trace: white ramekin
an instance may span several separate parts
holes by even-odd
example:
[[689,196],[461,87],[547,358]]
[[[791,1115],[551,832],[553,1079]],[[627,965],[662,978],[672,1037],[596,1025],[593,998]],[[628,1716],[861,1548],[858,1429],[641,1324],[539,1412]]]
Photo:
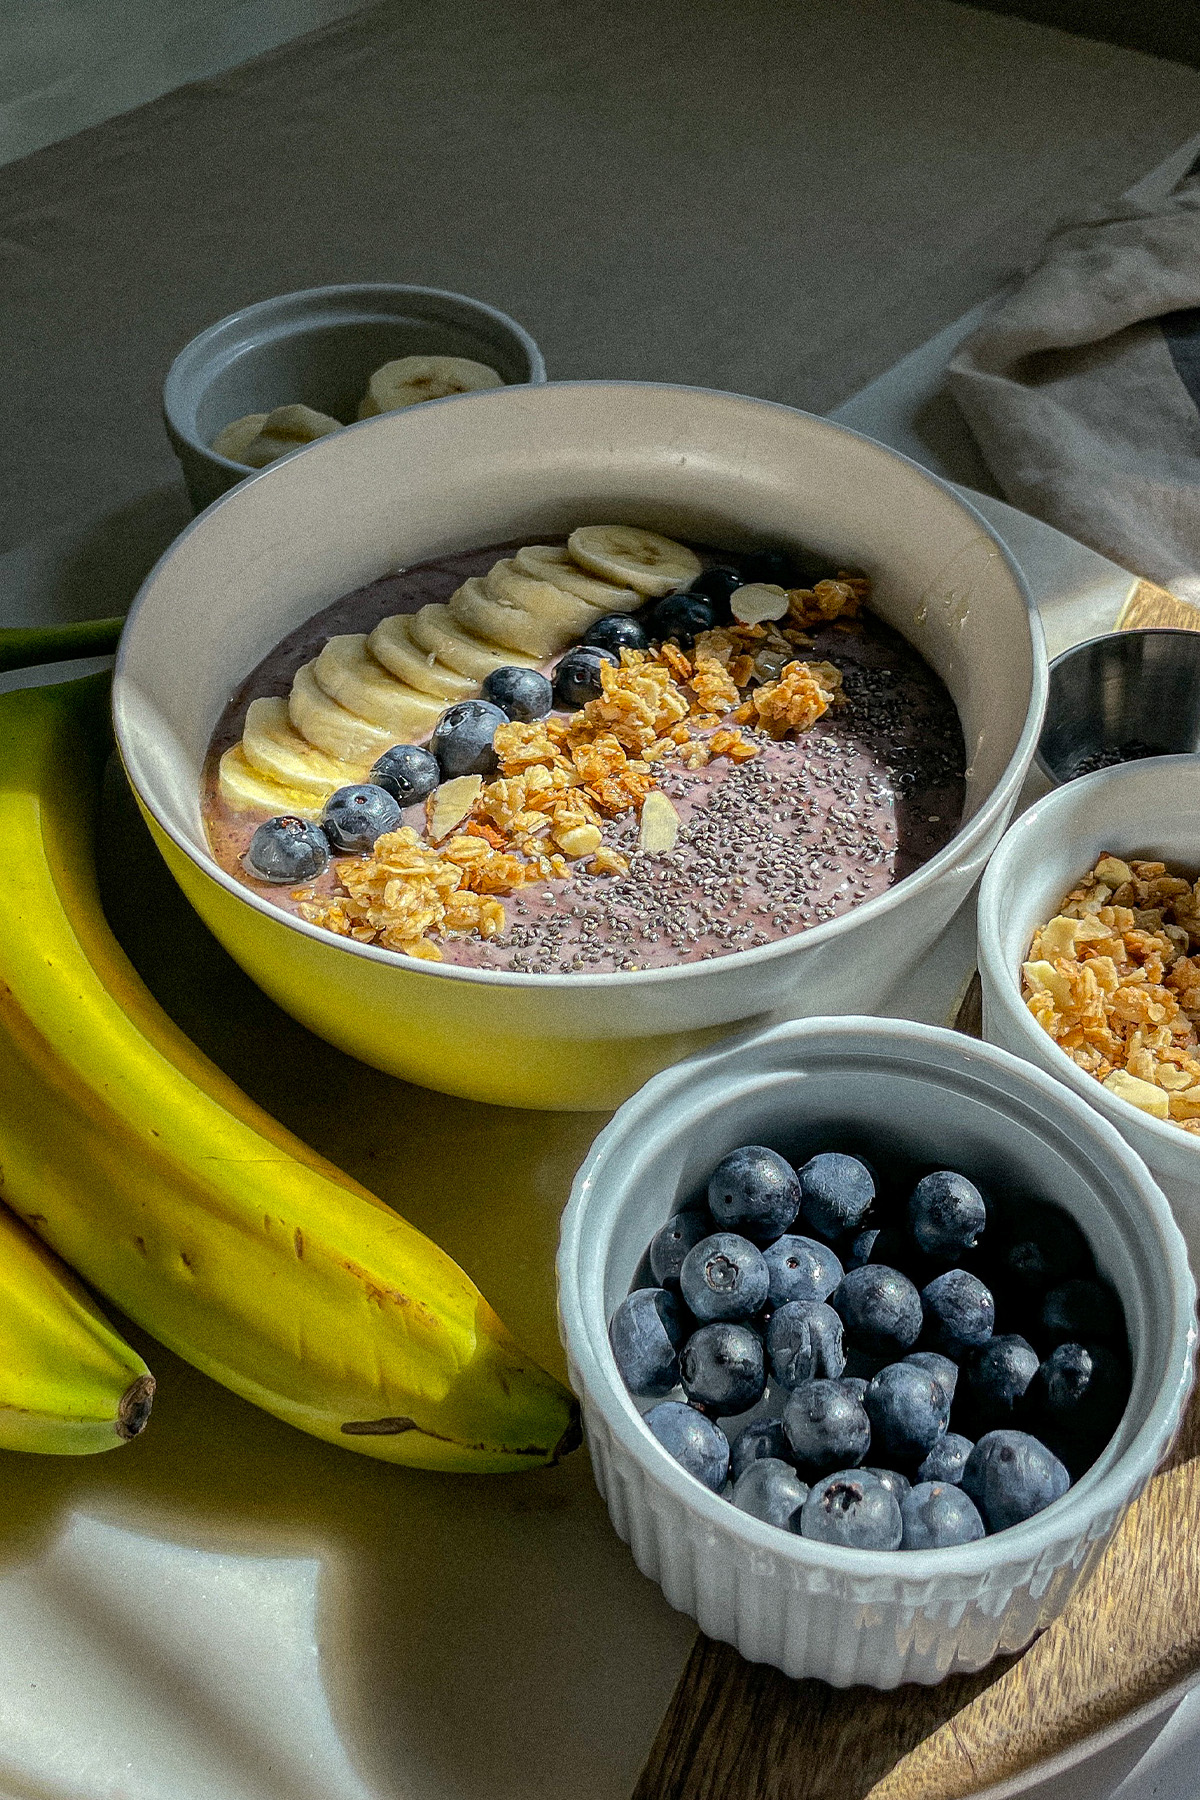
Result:
[[984,1037],[1043,1067],[1074,1090],[1113,1123],[1146,1162],[1172,1204],[1196,1264],[1200,1267],[1200,1139],[1146,1113],[1114,1095],[1076,1065],[1036,1022],[1021,998],[1021,973],[1035,930],[1056,913],[1062,900],[1104,853],[1160,860],[1194,873],[1200,865],[1200,756],[1182,755],[1129,762],[1064,784],[1026,811],[1003,838],[990,863],[981,888],[978,912],[978,959],[983,993]]
[[[414,407],[346,428],[240,482],[175,541],[143,586],[123,634],[113,690],[117,738],[130,780],[171,870],[214,934],[272,999],[345,1051],[407,1080],[486,1102],[550,1108],[609,1109],[654,1073],[738,1025],[786,1014],[877,1010],[966,899],[1010,815],[1039,732],[1047,680],[1040,624],[1009,556],[974,510],[915,463],[831,423],[772,403],[707,391],[630,382],[512,386]],[[962,719],[969,766],[964,823],[947,845],[915,874],[843,916],[783,940],[703,962],[635,973],[536,975],[434,964],[323,932],[234,880],[210,855],[200,815],[201,772],[210,735],[231,693],[272,646],[330,601],[391,569],[455,551],[568,532],[581,522],[633,522],[735,550],[776,543],[810,545],[841,566],[864,567],[874,580],[873,605],[922,653],[947,684]]]
[[[563,1220],[557,1266],[560,1326],[596,1476],[615,1528],[672,1605],[692,1615],[705,1633],[793,1676],[888,1688],[905,1681],[931,1683],[1022,1647],[1060,1612],[1174,1437],[1193,1376],[1195,1291],[1183,1241],[1160,1189],[1118,1133],[1065,1086],[992,1046],[908,1021],[816,1018],[741,1037],[661,1074],[624,1105],[597,1141],[577,1176]],[[1053,1199],[1073,1215],[1123,1302],[1133,1359],[1133,1387],[1122,1423],[1100,1460],[1054,1506],[1016,1528],[961,1548],[915,1553],[857,1552],[795,1537],[747,1516],[688,1476],[652,1437],[618,1375],[607,1337],[607,1320],[627,1289],[651,1233],[704,1182],[721,1155],[742,1142],[766,1142],[797,1158],[851,1128],[884,1160],[890,1154],[952,1164],[983,1182]]]

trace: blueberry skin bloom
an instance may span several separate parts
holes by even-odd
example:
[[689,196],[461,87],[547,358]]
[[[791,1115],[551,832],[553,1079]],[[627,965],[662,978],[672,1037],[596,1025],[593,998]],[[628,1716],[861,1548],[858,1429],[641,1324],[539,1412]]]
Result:
[[908,1363],[896,1362],[883,1368],[869,1382],[863,1404],[871,1426],[871,1444],[880,1460],[912,1466],[921,1461],[948,1428],[949,1403],[942,1388],[928,1372]]
[[538,671],[524,666],[505,665],[490,672],[481,686],[480,697],[501,709],[510,721],[531,722],[548,716],[553,704],[553,689],[550,680]]
[[339,788],[327,802],[322,815],[322,827],[335,854],[362,854],[371,850],[377,838],[398,828],[402,820],[401,807],[393,795],[380,785],[366,784]]
[[694,1408],[681,1401],[663,1400],[644,1415],[644,1423],[662,1446],[686,1471],[715,1493],[720,1493],[727,1478],[729,1462],[729,1444],[720,1427]]
[[678,1348],[687,1335],[688,1322],[677,1297],[660,1288],[645,1288],[631,1293],[616,1309],[609,1326],[609,1338],[618,1370],[631,1394],[641,1397],[657,1397],[669,1394],[679,1381]]
[[945,1355],[932,1351],[916,1351],[908,1354],[902,1360],[924,1369],[934,1377],[946,1394],[948,1403],[953,1404],[959,1376],[958,1364]]
[[731,1496],[733,1504],[744,1512],[778,1528],[799,1533],[801,1510],[809,1492],[808,1487],[789,1464],[781,1460],[763,1457],[750,1463],[735,1482]]
[[451,779],[470,774],[491,775],[496,770],[498,761],[493,745],[496,729],[509,723],[507,715],[497,706],[481,700],[467,700],[456,703],[441,715],[429,742],[429,748],[437,759],[443,778]]
[[767,1326],[766,1345],[773,1376],[784,1388],[793,1389],[802,1381],[814,1379],[836,1379],[844,1373],[845,1361],[842,1321],[831,1307],[821,1302],[792,1301],[775,1310]]
[[244,857],[247,868],[258,879],[279,885],[311,880],[323,872],[329,862],[329,843],[323,831],[316,825],[294,816],[285,815],[268,820],[256,829]]
[[725,1415],[742,1413],[754,1406],[761,1397],[765,1387],[763,1343],[757,1332],[744,1325],[727,1322],[718,1322],[701,1327],[688,1338],[679,1356],[680,1382],[689,1400]]
[[833,1470],[846,1468],[861,1463],[871,1442],[870,1424],[863,1406],[839,1380],[820,1379],[800,1383],[790,1395],[783,1416],[784,1431],[797,1467],[803,1475],[817,1478]]
[[1056,1456],[1038,1439],[1021,1431],[995,1430],[980,1439],[968,1459],[963,1473],[962,1488],[976,1504],[990,1532],[1003,1530],[1037,1514],[1068,1491],[1071,1476]]
[[922,1328],[923,1317],[919,1293],[911,1281],[899,1271],[885,1265],[870,1263],[848,1272],[831,1297],[830,1303],[840,1315],[852,1345],[868,1354],[897,1359],[915,1344]]
[[710,1221],[702,1214],[684,1211],[670,1217],[652,1239],[649,1246],[649,1262],[656,1281],[663,1287],[678,1287],[682,1264],[689,1251],[710,1233]]
[[953,1262],[974,1248],[987,1222],[985,1202],[978,1189],[966,1177],[951,1171],[938,1171],[924,1177],[917,1185],[908,1203],[908,1223],[914,1239],[922,1252],[943,1261]]
[[830,1240],[857,1228],[874,1200],[875,1190],[871,1173],[858,1158],[835,1152],[826,1152],[813,1157],[798,1170],[801,1192],[801,1215],[807,1227],[819,1237]]
[[832,1249],[810,1237],[785,1234],[763,1249],[769,1277],[769,1299],[772,1306],[780,1307],[792,1301],[825,1302],[842,1280],[844,1272],[841,1262]]
[[634,618],[621,614],[609,614],[602,616],[589,627],[582,640],[582,646],[604,649],[618,654],[622,648],[645,650],[649,645],[649,638],[640,624]]
[[735,1483],[753,1462],[766,1458],[787,1461],[790,1456],[790,1449],[785,1438],[781,1419],[763,1419],[745,1426],[731,1442],[729,1475]]
[[767,1269],[760,1251],[744,1237],[728,1232],[714,1234],[701,1240],[685,1257],[680,1270],[680,1285],[684,1301],[699,1321],[709,1323],[725,1320],[745,1320],[760,1310],[766,1301],[768,1289]]
[[553,695],[557,704],[567,709],[576,710],[602,694],[601,670],[603,665],[619,666],[619,657],[616,652],[593,645],[580,645],[568,652],[555,667],[553,678]]
[[409,744],[398,744],[385,751],[370,770],[370,782],[383,788],[394,797],[402,808],[422,801],[440,785],[441,773],[436,757],[427,749]]
[[802,1509],[801,1530],[803,1536],[813,1540],[859,1549],[896,1550],[901,1545],[903,1529],[900,1506],[895,1497],[875,1476],[862,1469],[848,1469],[830,1474],[812,1487]]
[[710,1178],[707,1191],[709,1209],[718,1228],[738,1231],[753,1241],[764,1245],[788,1230],[800,1207],[800,1182],[792,1166],[776,1152],[762,1145],[746,1145],[732,1151],[720,1162]]
[[984,1345],[992,1336],[995,1318],[995,1301],[989,1289],[975,1276],[959,1268],[954,1268],[935,1278],[922,1289],[921,1294],[927,1337],[951,1358],[962,1355],[966,1350]]
[[970,1359],[967,1372],[971,1400],[982,1417],[991,1420],[1008,1419],[1021,1402],[1038,1372],[1039,1362],[1037,1354],[1027,1340],[1017,1334],[996,1335]]
[[918,1482],[935,1482],[956,1485],[961,1484],[962,1476],[966,1463],[974,1447],[972,1440],[958,1433],[948,1432],[938,1440],[918,1467],[916,1473]]
[[901,1550],[923,1550],[947,1547],[978,1541],[987,1536],[984,1522],[971,1498],[957,1486],[926,1479],[913,1488],[900,1502],[903,1531]]

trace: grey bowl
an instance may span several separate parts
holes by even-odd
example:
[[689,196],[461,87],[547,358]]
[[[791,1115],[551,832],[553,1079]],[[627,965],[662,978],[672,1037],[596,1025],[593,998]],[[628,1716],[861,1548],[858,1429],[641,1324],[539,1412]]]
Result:
[[362,283],[301,290],[244,307],[199,333],[176,357],[163,384],[163,413],[167,434],[180,461],[193,506],[199,511],[250,473],[245,466],[213,452],[209,446],[220,430],[239,417],[299,402],[351,424],[371,373],[387,361],[412,354],[465,356],[495,368],[508,385],[546,382],[545,364],[537,344],[518,322],[482,302],[450,292],[402,284]]
[[1120,762],[1200,751],[1200,630],[1156,628],[1106,634],[1074,646],[1051,661],[1046,715],[1036,754],[1037,765],[1056,785]]

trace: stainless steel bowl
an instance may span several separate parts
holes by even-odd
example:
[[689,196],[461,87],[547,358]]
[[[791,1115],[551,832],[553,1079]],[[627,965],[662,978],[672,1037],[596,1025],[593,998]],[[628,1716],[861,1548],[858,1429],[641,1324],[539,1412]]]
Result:
[[1200,630],[1146,629],[1106,634],[1074,646],[1051,661],[1047,710],[1036,754],[1037,766],[1057,785],[1105,767],[1150,756],[1200,752]]

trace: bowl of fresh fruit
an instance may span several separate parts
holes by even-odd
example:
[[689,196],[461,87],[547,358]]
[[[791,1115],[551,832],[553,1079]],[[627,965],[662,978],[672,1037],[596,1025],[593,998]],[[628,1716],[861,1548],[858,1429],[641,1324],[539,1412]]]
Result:
[[921,1023],[852,1017],[791,1022],[703,1053],[657,1077],[620,1109],[580,1169],[564,1216],[558,1259],[560,1326],[597,1481],[616,1529],[670,1602],[749,1659],[841,1685],[936,1681],[1021,1648],[1057,1615],[1172,1441],[1193,1378],[1195,1292],[1184,1243],[1162,1192],[1118,1133],[1072,1092],[1005,1052]]

